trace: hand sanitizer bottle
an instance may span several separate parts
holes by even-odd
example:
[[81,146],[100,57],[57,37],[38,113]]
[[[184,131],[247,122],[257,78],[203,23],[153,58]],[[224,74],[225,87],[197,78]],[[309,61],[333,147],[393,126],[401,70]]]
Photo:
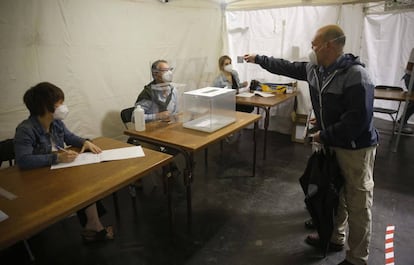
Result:
[[145,131],[145,123],[144,110],[140,107],[142,106],[138,105],[137,106],[134,111],[134,115],[135,129],[137,131]]

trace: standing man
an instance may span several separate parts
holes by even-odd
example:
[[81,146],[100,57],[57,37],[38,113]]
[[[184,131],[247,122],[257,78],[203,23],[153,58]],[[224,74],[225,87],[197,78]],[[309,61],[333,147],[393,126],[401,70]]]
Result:
[[[308,82],[312,104],[315,113],[317,125],[319,129],[313,136],[314,141],[319,142],[335,151],[345,182],[340,194],[340,198],[331,245],[343,248],[346,238],[346,225],[349,226],[348,244],[350,249],[346,252],[346,258],[339,265],[346,265],[351,264],[358,265],[367,264],[371,234],[372,219],[371,210],[373,199],[373,172],[376,149],[378,141],[378,134],[373,125],[373,114],[374,86],[363,65],[358,58],[351,54],[344,54],[343,50],[346,38],[342,29],[336,25],[328,25],[319,29],[311,43],[313,49],[309,55],[310,62],[290,62],[282,59],[252,54],[245,55],[244,59],[248,62],[259,64],[263,68],[272,73],[286,76]],[[307,243],[314,246],[319,245],[319,238],[315,235],[311,235],[306,238]]]

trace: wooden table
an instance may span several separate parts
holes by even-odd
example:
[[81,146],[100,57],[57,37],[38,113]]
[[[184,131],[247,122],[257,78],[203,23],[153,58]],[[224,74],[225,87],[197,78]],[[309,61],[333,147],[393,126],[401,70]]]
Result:
[[124,132],[126,135],[134,137],[143,142],[146,142],[153,145],[167,147],[176,150],[184,156],[186,164],[186,167],[184,171],[184,183],[186,187],[187,203],[187,216],[188,228],[191,229],[192,218],[191,187],[191,183],[193,179],[194,164],[194,160],[193,156],[196,151],[204,149],[209,145],[223,139],[227,136],[255,122],[255,127],[253,135],[253,176],[255,175],[256,155],[256,136],[257,122],[260,118],[260,115],[240,112],[236,112],[236,121],[233,123],[225,127],[214,132],[210,133],[184,128],[181,123],[174,123],[170,124],[158,121],[149,123],[146,124],[146,130],[141,132],[129,129]]
[[[76,211],[107,196],[145,175],[156,168],[169,163],[172,159],[171,155],[166,154],[148,149],[144,149],[145,157],[112,161],[67,168],[52,170],[48,167],[29,170],[21,170],[16,167],[11,167],[0,170],[0,187],[18,196],[15,200],[9,200],[0,195],[0,209],[10,217],[0,223],[0,249],[5,248],[19,241],[27,238]],[[97,138],[93,142],[103,149],[110,149],[131,146],[128,144],[107,138]]]
[[398,101],[406,101],[407,97],[409,101],[414,101],[414,93],[413,93],[410,95],[408,95],[407,91],[395,91],[389,90],[375,89],[374,95],[375,99],[391,100]]
[[266,159],[267,141],[267,134],[269,125],[270,115],[270,108],[280,104],[286,101],[296,97],[299,93],[296,91],[292,93],[280,94],[275,94],[275,96],[269,97],[254,96],[250,97],[240,97],[236,96],[236,103],[238,104],[252,106],[257,107],[257,114],[259,114],[259,108],[263,108],[265,112],[264,131],[265,135],[264,136],[264,140],[263,157],[264,161]]
[[[409,101],[414,102],[414,93],[410,93],[412,94],[410,96],[407,91],[398,91],[379,89],[375,89],[374,94],[374,99],[390,100],[394,101],[407,102]],[[394,146],[393,152],[396,152],[398,147],[399,140],[400,134],[401,136],[401,131],[404,124],[400,123],[398,130],[398,132],[393,132],[391,139],[392,140],[395,133],[397,133],[397,139]]]

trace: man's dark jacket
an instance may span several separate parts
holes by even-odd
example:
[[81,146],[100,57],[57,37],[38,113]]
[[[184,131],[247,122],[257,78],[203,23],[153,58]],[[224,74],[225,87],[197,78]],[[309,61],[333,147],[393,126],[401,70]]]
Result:
[[378,143],[378,134],[373,125],[373,114],[374,86],[369,77],[367,72],[359,59],[351,54],[344,54],[338,58],[334,64],[326,68],[306,62],[291,62],[281,59],[270,57],[257,55],[255,61],[258,64],[263,68],[272,73],[287,76],[299,80],[307,81],[309,85],[311,100],[320,131],[321,141],[327,146],[339,147],[347,149],[358,149],[373,146]]

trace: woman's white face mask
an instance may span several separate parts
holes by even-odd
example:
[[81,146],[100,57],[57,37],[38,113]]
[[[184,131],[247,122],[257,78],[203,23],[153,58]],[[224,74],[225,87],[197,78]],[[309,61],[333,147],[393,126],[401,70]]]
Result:
[[229,65],[226,65],[223,67],[224,71],[228,72],[232,72],[233,69],[232,64],[227,64]]
[[62,104],[56,108],[54,113],[53,114],[53,118],[57,120],[64,120],[67,116],[69,112],[69,110],[67,106],[63,104]]

